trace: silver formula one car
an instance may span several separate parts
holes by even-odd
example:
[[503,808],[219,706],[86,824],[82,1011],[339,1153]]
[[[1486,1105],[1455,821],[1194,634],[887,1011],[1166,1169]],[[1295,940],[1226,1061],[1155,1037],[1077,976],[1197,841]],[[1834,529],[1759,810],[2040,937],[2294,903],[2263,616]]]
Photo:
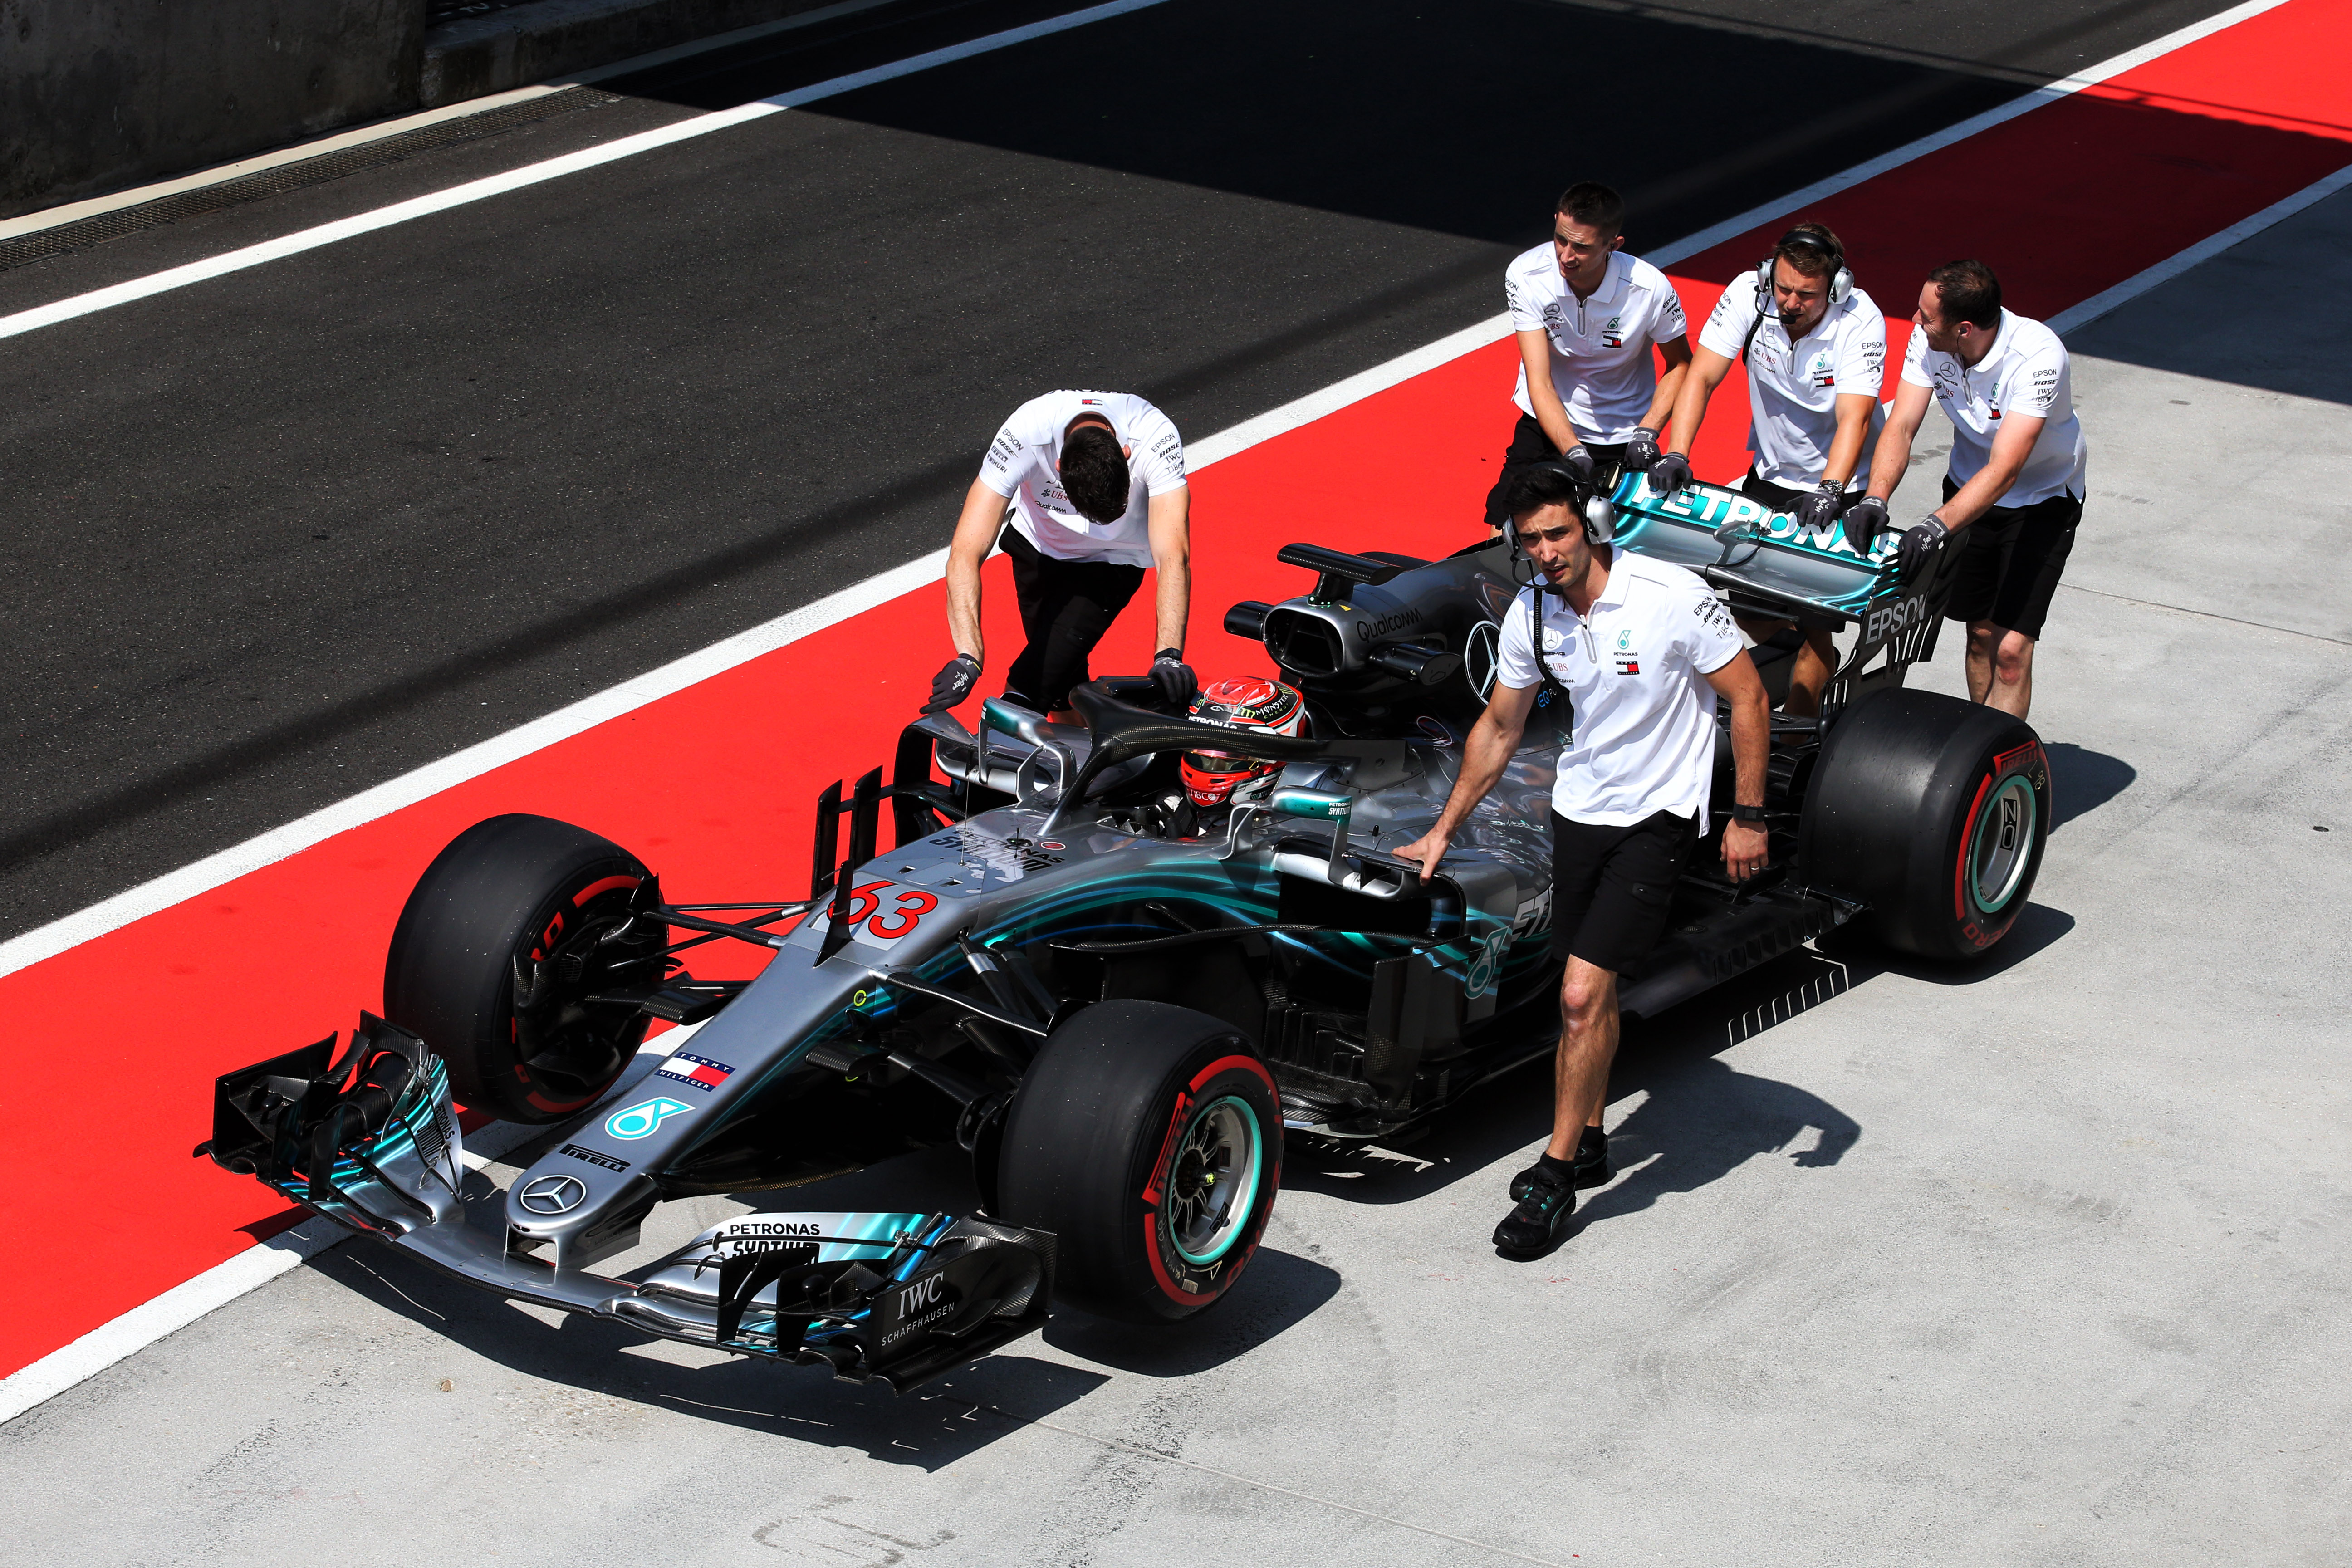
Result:
[[[219,1079],[214,1139],[198,1152],[489,1290],[696,1342],[909,1386],[1037,1326],[1056,1300],[1129,1321],[1179,1321],[1216,1303],[1245,1271],[1276,1196],[1285,1128],[1342,1140],[1388,1137],[1551,1047],[1559,1028],[1549,928],[1549,799],[1563,714],[1550,715],[1428,879],[1389,854],[1431,826],[1494,677],[1499,628],[1521,584],[1499,543],[1433,562],[1293,544],[1278,559],[1316,574],[1307,594],[1228,613],[1307,696],[1312,731],[1297,738],[1215,728],[1151,707],[1150,680],[1100,680],[1074,693],[1080,726],[990,700],[979,734],[941,715],[906,729],[887,786],[880,768],[819,798],[809,900],[675,902],[637,857],[588,831],[540,816],[501,816],[464,832],[425,871],[398,923],[386,964],[384,1019]],[[1621,988],[1625,1012],[1650,1016],[1851,921],[1912,954],[1963,961],[1999,942],[2028,899],[2049,825],[2049,773],[2034,731],[1998,711],[1901,688],[1907,666],[1931,653],[1951,563],[1900,585],[1886,539],[1868,556],[1728,491],[1699,484],[1662,502],[1634,476],[1592,505],[1621,545],[1697,570],[1746,614],[1843,626],[1854,633],[1818,720],[1776,717],[1769,795],[1773,868],[1735,887],[1710,849],[1693,858],[1668,933]],[[967,1151],[986,1215],[755,1213],[724,1223],[636,1278],[597,1275],[665,1200],[791,1187],[928,1145]],[[453,1103],[550,1130],[541,1156],[500,1193],[463,1164]],[[1271,795],[1206,816],[1189,810],[1174,777],[1183,751],[1235,752],[1284,765]],[[695,979],[688,954],[731,940],[775,950],[756,980]],[[701,1026],[647,1076],[636,1054],[653,1018]],[[1786,650],[1759,649],[1768,683],[1785,683]],[[1719,749],[1718,803],[1731,791],[1727,741]]]

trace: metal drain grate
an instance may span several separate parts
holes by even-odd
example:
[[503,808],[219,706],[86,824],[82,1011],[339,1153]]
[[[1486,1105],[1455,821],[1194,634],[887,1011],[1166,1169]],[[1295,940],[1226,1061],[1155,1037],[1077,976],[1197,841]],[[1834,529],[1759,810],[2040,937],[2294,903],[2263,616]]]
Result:
[[325,154],[0,241],[0,271],[89,248],[123,237],[236,205],[320,184],[439,147],[478,139],[554,116],[623,102],[624,97],[592,89],[573,87]]

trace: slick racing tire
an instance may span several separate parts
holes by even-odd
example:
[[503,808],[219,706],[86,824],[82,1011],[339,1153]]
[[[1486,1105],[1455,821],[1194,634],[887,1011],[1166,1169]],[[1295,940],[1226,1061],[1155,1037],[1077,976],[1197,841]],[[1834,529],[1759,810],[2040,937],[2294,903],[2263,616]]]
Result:
[[1894,689],[1867,696],[1833,723],[1814,773],[1800,830],[1800,862],[1807,883],[1857,899],[1870,906],[1863,921],[1879,942],[1921,957],[1950,961],[1977,957],[2001,941],[2025,906],[2041,862],[2051,820],[2050,770],[2036,731],[2021,719],[1945,695]]
[[389,947],[384,977],[385,1016],[422,1038],[445,1062],[458,1101],[511,1122],[554,1122],[590,1105],[614,1081],[645,1037],[650,1019],[631,1006],[585,1001],[603,989],[649,988],[659,979],[667,929],[654,921],[627,931],[633,902],[653,878],[634,856],[593,833],[546,817],[509,814],[480,822],[454,839],[427,868],[404,908]]
[[1164,1322],[1191,1317],[1221,1300],[1248,1266],[1270,1214],[1279,1184],[1282,1130],[1277,1091],[1270,1073],[1249,1042],[1224,1022],[1185,1008],[1146,1001],[1111,1000],[1086,1008],[1053,1034],[1026,1072],[1008,1112],[998,1168],[1003,1216],[1058,1237],[1055,1297],[1097,1316],[1138,1322]]

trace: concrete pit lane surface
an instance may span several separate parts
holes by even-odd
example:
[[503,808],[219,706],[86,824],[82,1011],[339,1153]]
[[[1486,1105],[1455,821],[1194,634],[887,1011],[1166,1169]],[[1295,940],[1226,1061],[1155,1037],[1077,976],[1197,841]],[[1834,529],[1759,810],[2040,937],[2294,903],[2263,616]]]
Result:
[[[448,1557],[509,1563],[1113,1563],[1245,1557],[1293,1563],[2325,1563],[2340,1558],[2351,1223],[2342,1060],[2351,871],[2340,781],[2352,773],[2352,570],[2344,563],[2352,449],[2352,194],[2330,196],[2067,335],[2093,460],[2086,517],[2039,654],[2034,721],[2051,748],[2058,819],[2030,911],[1984,969],[1947,972],[1833,939],[1631,1034],[1609,1110],[1619,1174],[1548,1259],[1507,1265],[1486,1244],[1508,1181],[1544,1135],[1545,1074],[1517,1074],[1402,1149],[1292,1150],[1267,1244],[1231,1300],[1184,1330],[1144,1334],[1076,1315],[903,1400],[497,1302],[365,1242],[334,1248],[0,1426],[0,1562],[308,1563]],[[1444,310],[1311,330],[1185,427],[1205,431],[1493,310],[1483,272]],[[955,1160],[919,1155],[818,1187],[753,1196],[763,1208],[970,1205]],[[36,398],[83,386],[66,367],[144,342],[163,366],[199,349],[107,317],[11,345],[40,361]],[[137,1195],[76,1184],[89,1219],[71,1251],[20,1258],[22,1273],[106,1270],[142,1242]],[[372,266],[447,282],[448,242],[384,237]],[[473,737],[421,708],[383,731],[383,756]],[[1243,296],[1307,324],[1329,268]],[[45,871],[80,901],[110,892],[109,861],[64,857]],[[1896,521],[1927,510],[1942,438],[1927,434]],[[774,571],[816,593],[856,569],[784,553]],[[861,199],[880,208],[911,198],[877,161]],[[426,595],[417,623],[453,647],[468,634]],[[1913,681],[1958,690],[1958,639]],[[550,698],[519,665],[513,721]],[[992,427],[1001,398],[982,385],[961,419]],[[736,1206],[705,1199],[667,1221],[682,1230]],[[909,503],[898,529],[913,552],[931,514]],[[1477,430],[1508,424],[1486,374]],[[939,413],[940,463],[970,442]],[[658,195],[652,171],[614,209]],[[1895,315],[1903,289],[1865,277]],[[1399,227],[1395,245],[1456,243]]]

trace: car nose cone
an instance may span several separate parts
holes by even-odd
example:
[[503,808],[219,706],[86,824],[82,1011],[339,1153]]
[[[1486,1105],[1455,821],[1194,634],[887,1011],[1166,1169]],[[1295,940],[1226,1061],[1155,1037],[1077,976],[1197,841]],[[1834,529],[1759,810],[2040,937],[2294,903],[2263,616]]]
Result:
[[533,1215],[552,1215],[566,1213],[579,1206],[588,1194],[585,1183],[566,1173],[536,1178],[522,1188],[518,1200],[521,1207]]

